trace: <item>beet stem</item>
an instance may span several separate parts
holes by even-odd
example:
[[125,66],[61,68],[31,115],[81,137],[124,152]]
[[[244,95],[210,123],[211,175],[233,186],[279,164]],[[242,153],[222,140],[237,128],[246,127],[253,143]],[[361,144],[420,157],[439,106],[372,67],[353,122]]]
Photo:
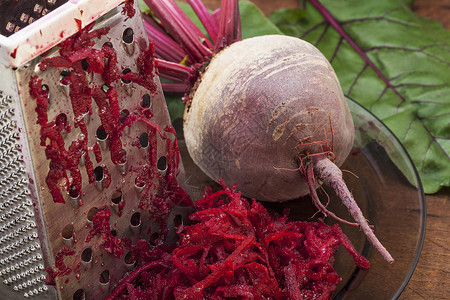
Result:
[[321,13],[325,20],[331,24],[334,28],[350,45],[361,57],[367,65],[371,67],[381,80],[399,96],[404,103],[406,100],[405,96],[401,94],[395,86],[391,83],[389,79],[386,78],[379,68],[377,68],[371,59],[367,55],[349,35],[343,28],[339,23],[327,9],[317,0],[309,0],[310,3]]
[[143,16],[143,21],[146,32],[150,39],[154,42],[157,54],[163,59],[174,62],[181,62],[188,56],[187,53],[180,45],[164,32],[162,30],[160,26],[151,18],[147,16]]
[[212,57],[212,44],[201,31],[178,6],[173,0],[145,0],[145,2],[158,19],[160,20],[163,26],[176,41],[185,49],[195,62],[203,63],[204,57]]
[[215,43],[217,39],[218,25],[216,21],[211,15],[206,8],[201,0],[188,0],[189,5],[190,5],[206,30],[211,39],[213,43]]
[[313,162],[308,169],[314,170],[314,175],[325,184],[332,187],[352,216],[359,225],[364,233],[375,248],[383,257],[388,263],[392,263],[394,259],[374,234],[363,214],[346,185],[342,177],[342,172],[334,163],[324,156],[313,157]]
[[190,67],[184,66],[180,64],[160,59],[154,59],[157,63],[159,74],[163,77],[180,82],[187,82],[189,83],[191,79],[195,78],[196,70]]
[[218,34],[217,41],[215,45],[215,53],[222,49],[235,42],[241,40],[241,35],[240,16],[238,2],[237,0],[222,0],[221,3],[220,13],[219,20],[219,29]]
[[175,93],[179,94],[186,93],[189,91],[190,85],[183,83],[166,83],[162,82],[161,85],[164,91],[168,93]]

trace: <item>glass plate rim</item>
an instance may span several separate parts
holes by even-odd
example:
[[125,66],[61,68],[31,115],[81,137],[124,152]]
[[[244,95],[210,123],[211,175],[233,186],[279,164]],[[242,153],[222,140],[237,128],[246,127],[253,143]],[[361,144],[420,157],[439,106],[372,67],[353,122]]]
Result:
[[421,211],[423,212],[421,215],[421,223],[418,242],[417,247],[413,261],[405,278],[393,297],[392,300],[398,299],[403,292],[410,280],[418,264],[419,259],[422,252],[425,239],[426,229],[426,213],[427,215],[426,206],[426,200],[425,195],[419,174],[409,154],[404,146],[400,141],[394,134],[379,118],[366,108],[351,98],[345,95],[346,101],[355,106],[359,109],[366,113],[372,118],[376,121],[393,137],[393,141],[398,144],[399,147],[402,151],[411,167],[414,172],[414,175],[417,181],[417,187],[418,193],[422,201],[420,201]]

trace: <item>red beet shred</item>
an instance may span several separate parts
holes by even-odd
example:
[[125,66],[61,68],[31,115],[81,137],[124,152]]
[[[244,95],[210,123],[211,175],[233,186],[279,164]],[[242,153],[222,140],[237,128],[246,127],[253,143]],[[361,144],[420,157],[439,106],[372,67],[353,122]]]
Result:
[[[138,72],[119,73],[117,57],[116,53],[109,43],[105,43],[100,50],[94,49],[95,41],[109,32],[109,28],[101,28],[92,31],[95,21],[60,44],[59,56],[44,59],[39,65],[40,71],[45,71],[50,68],[64,68],[69,74],[63,77],[61,82],[70,88],[69,95],[74,117],[74,127],[79,128],[82,134],[80,138],[72,142],[69,149],[65,149],[63,134],[71,130],[66,116],[59,115],[54,121],[49,120],[47,112],[49,104],[49,88],[38,76],[33,76],[29,83],[30,94],[36,101],[37,122],[40,126],[41,140],[41,146],[46,147],[46,156],[50,163],[46,182],[55,203],[66,203],[60,188],[66,191],[75,190],[82,194],[82,176],[78,166],[83,156],[85,160],[86,172],[90,183],[94,183],[93,164],[87,152],[94,151],[97,163],[102,160],[101,154],[97,145],[92,148],[88,146],[88,131],[83,117],[88,113],[92,115],[92,98],[97,105],[102,126],[109,137],[109,147],[112,162],[116,164],[123,163],[126,159],[122,147],[121,132],[125,126],[121,126],[119,101],[116,89],[117,82],[122,79],[132,81],[146,88],[153,95],[156,91],[156,85],[153,78],[154,64],[154,47],[151,43],[148,49],[142,49],[137,61]],[[106,85],[100,86],[88,81],[86,73],[100,73]],[[161,136],[161,131],[154,122],[147,119],[152,116],[144,114],[140,116],[135,116],[157,130]],[[134,13],[132,5],[134,1],[127,1],[125,6],[128,17],[132,17]]]
[[111,234],[110,225],[110,221],[111,213],[107,205],[105,207],[99,210],[93,217],[93,227],[89,233],[86,238],[86,242],[89,242],[93,237],[98,236],[102,236],[103,240],[102,248],[113,255],[118,258],[124,253],[124,250],[121,239],[116,237]]
[[287,216],[278,217],[253,199],[251,203],[241,197],[240,193],[223,185],[225,190],[214,193],[206,192],[203,198],[196,202],[196,212],[189,217],[195,223],[178,228],[180,239],[175,249],[163,246],[152,249],[142,240],[132,249],[139,266],[122,280],[108,299],[296,299],[328,299],[341,279],[333,268],[334,254],[339,246],[343,245],[354,258],[356,265],[362,269],[369,269],[369,261],[357,253],[352,244],[337,225],[329,226],[321,221],[313,222],[289,221]]

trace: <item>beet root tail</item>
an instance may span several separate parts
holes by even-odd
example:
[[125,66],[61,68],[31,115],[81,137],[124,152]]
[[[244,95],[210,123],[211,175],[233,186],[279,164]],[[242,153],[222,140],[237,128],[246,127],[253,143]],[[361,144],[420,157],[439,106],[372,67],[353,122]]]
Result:
[[[307,180],[310,187],[310,191],[314,193],[310,196],[318,198],[315,192],[314,182],[312,177],[314,176],[320,180],[326,185],[332,187],[343,203],[347,208],[351,215],[358,224],[371,243],[375,248],[383,257],[388,263],[392,263],[394,260],[391,255],[381,243],[375,235],[372,229],[368,223],[361,210],[358,206],[343,179],[341,170],[331,161],[325,157],[318,157],[313,159],[312,163],[307,170]],[[316,200],[315,203],[317,207],[318,205]]]

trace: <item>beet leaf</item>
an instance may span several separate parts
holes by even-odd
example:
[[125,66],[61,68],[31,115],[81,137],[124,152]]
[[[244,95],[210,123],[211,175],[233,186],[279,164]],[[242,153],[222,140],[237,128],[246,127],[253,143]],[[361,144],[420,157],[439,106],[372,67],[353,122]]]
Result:
[[269,17],[285,34],[299,37],[310,42],[320,49],[331,62],[338,76],[345,94],[361,104],[382,120],[402,142],[410,155],[419,173],[426,193],[433,193],[450,183],[450,31],[443,29],[441,24],[417,16],[411,9],[412,1],[368,1],[362,4],[358,1],[330,0],[310,0],[304,4],[304,10],[278,10]]

